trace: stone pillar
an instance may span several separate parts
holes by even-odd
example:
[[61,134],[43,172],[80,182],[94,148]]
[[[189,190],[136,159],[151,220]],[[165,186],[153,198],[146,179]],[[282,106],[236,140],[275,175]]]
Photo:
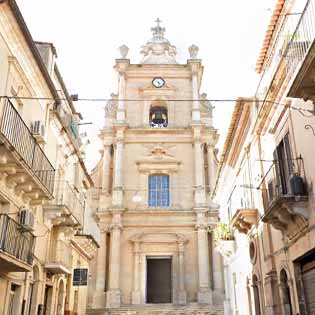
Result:
[[263,297],[265,297],[265,308],[264,310],[266,315],[275,315],[280,313],[280,302],[279,304],[280,299],[278,286],[277,281],[277,275],[276,271],[272,271],[267,274],[266,275],[264,279],[264,294],[260,294],[260,303],[264,302],[263,301]]
[[102,229],[100,235],[100,247],[98,251],[97,258],[96,268],[95,287],[95,292],[93,296],[93,308],[101,308],[105,307],[105,299],[106,301],[105,290],[106,268],[106,243],[107,231],[106,229]]
[[209,259],[208,236],[208,227],[206,223],[206,219],[205,212],[197,211],[197,222],[196,226],[197,232],[198,261],[199,284],[198,297],[198,303],[208,304],[212,304],[212,293],[210,289]]
[[125,72],[121,70],[119,73],[119,87],[118,104],[116,118],[117,122],[125,122],[125,100],[126,92],[125,85],[126,87],[125,80]]
[[224,309],[224,315],[232,315],[231,309],[230,286],[229,269],[228,264],[226,260],[224,260],[224,286],[225,290]]
[[102,165],[102,178],[101,182],[102,188],[102,193],[108,194],[109,190],[110,186],[109,188],[110,177],[109,179],[110,174],[110,170],[111,154],[111,145],[109,144],[104,144],[104,149]]
[[212,144],[208,144],[207,147],[208,156],[207,154],[208,160],[208,169],[209,187],[209,191],[212,192],[212,190],[214,187],[216,176],[216,169],[214,153],[214,148]]
[[120,307],[121,300],[120,281],[120,261],[121,231],[122,227],[121,220],[121,211],[113,211],[113,215],[111,229],[111,238],[110,251],[109,274],[109,289],[106,293],[106,308],[115,308]]
[[179,242],[178,246],[179,256],[179,261],[178,259],[179,267],[179,286],[178,299],[178,303],[183,305],[187,303],[187,296],[185,288],[185,259],[184,254],[185,246],[184,242]]
[[116,141],[115,159],[114,168],[114,183],[112,200],[112,204],[114,208],[122,208],[123,204],[123,189],[122,185],[123,165],[123,150],[124,146],[123,139],[123,130],[117,130]]
[[141,304],[141,300],[140,283],[140,266],[141,260],[140,255],[141,253],[140,242],[136,241],[134,244],[134,278],[132,296],[132,304]]
[[200,122],[200,107],[199,96],[198,79],[198,75],[197,71],[194,66],[194,68],[192,70],[192,95],[193,93],[192,120],[194,122]]
[[205,192],[204,182],[205,178],[204,173],[204,161],[203,144],[201,143],[200,132],[201,132],[199,128],[195,128],[194,131],[194,147],[195,177],[195,200],[194,207],[197,208],[201,207],[205,207],[206,203]]

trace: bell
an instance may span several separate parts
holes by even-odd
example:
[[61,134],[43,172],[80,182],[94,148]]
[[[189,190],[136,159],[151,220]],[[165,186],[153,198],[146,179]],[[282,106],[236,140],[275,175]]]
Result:
[[166,116],[162,111],[159,110],[155,112],[152,116],[152,122],[155,124],[163,124],[165,122]]

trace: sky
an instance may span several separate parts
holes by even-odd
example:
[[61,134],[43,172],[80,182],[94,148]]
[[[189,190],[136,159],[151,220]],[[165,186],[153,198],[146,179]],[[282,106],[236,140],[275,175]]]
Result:
[[[16,0],[30,30],[34,40],[54,43],[58,56],[57,63],[70,94],[77,94],[82,98],[109,98],[111,93],[117,93],[117,77],[113,68],[116,58],[120,57],[118,47],[125,43],[129,48],[129,56],[131,63],[139,63],[141,58],[140,49],[151,37],[150,28],[156,24],[154,22],[158,16],[162,21],[162,26],[166,28],[165,36],[178,50],[177,61],[185,64],[189,56],[188,47],[192,44],[199,46],[199,54],[204,66],[204,73],[201,92],[207,94],[209,99],[232,99],[254,95],[259,81],[259,75],[255,73],[255,66],[269,21],[270,17],[275,5],[276,0],[196,0],[192,1],[182,0],[128,0]],[[80,130],[87,132],[91,143],[87,148],[86,162],[89,170],[98,162],[100,146],[97,135],[104,122],[104,103],[77,102],[76,106],[83,116],[85,122],[93,122]],[[214,124],[220,135],[218,149],[222,148],[234,103],[215,103]]]

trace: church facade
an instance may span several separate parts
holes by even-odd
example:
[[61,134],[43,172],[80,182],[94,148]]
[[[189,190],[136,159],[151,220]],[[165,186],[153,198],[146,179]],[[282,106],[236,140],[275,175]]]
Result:
[[224,297],[221,257],[214,249],[213,231],[218,221],[217,206],[211,202],[210,193],[214,183],[217,164],[215,148],[219,135],[212,125],[212,106],[200,92],[203,70],[201,60],[197,58],[198,46],[192,45],[189,49],[190,57],[185,65],[176,62],[176,49],[164,36],[165,30],[157,19],[157,25],[151,29],[153,36],[142,48],[143,60],[138,64],[131,64],[128,58],[128,47],[120,46],[121,58],[116,60],[115,69],[118,75],[118,94],[113,94],[105,109],[105,127],[101,130],[102,156],[92,175],[97,189],[93,198],[101,232],[101,243],[92,273],[89,309],[91,314],[100,314],[107,309],[117,309],[128,306],[139,307],[149,305],[203,305],[209,310],[220,309]]

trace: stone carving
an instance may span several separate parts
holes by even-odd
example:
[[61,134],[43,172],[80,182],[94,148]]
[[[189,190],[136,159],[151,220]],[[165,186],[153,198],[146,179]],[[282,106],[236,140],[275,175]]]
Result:
[[104,109],[105,111],[105,117],[108,118],[114,118],[116,115],[117,108],[118,104],[117,99],[118,96],[116,94],[112,93],[111,95],[111,99],[109,100],[108,101]]
[[147,156],[150,156],[154,158],[155,159],[162,159],[163,157],[164,156],[173,157],[173,155],[169,153],[168,154],[168,150],[176,146],[174,145],[170,145],[159,143],[157,144],[142,145],[148,150]]
[[129,48],[125,45],[123,45],[119,47],[119,51],[121,55],[121,58],[125,59],[127,57],[129,50]]
[[191,59],[196,59],[199,51],[199,47],[195,45],[191,45],[188,49],[190,56]]
[[177,54],[176,47],[170,44],[170,43],[164,36],[165,28],[160,26],[161,20],[157,19],[156,21],[157,25],[151,29],[153,35],[152,39],[148,41],[145,45],[141,47],[141,52],[144,56],[141,63],[146,64],[176,64],[175,55]]

